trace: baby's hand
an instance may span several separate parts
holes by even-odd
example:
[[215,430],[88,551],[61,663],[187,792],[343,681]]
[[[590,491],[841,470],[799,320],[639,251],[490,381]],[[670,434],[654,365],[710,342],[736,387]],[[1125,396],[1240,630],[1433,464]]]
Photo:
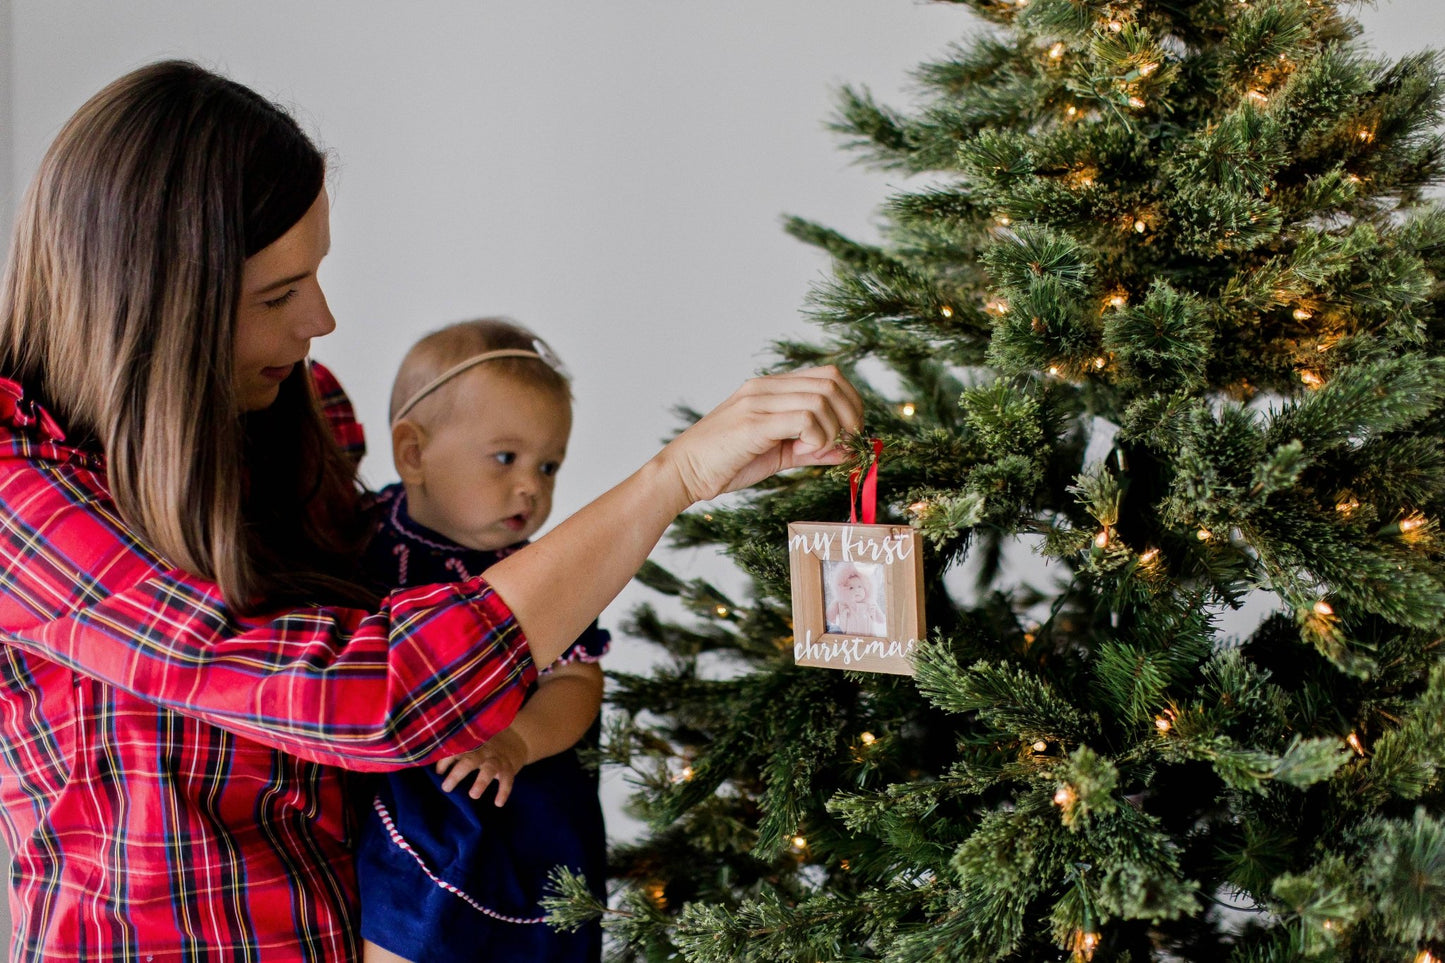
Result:
[[509,797],[515,776],[527,764],[528,748],[523,740],[511,727],[499,733],[477,749],[442,759],[436,764],[436,771],[446,776],[442,786],[445,791],[451,792],[472,773],[477,774],[469,791],[470,798],[480,799],[491,782],[495,781],[498,786],[494,805],[501,807]]

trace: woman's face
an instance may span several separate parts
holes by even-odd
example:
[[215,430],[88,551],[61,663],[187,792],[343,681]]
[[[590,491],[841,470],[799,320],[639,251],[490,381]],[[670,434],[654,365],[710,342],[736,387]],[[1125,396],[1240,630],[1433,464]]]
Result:
[[234,350],[236,395],[243,411],[264,409],[276,400],[281,382],[309,355],[310,339],[330,333],[336,325],[317,278],[317,271],[330,246],[328,197],[324,188],[306,214],[277,240],[244,261],[242,289],[236,317]]

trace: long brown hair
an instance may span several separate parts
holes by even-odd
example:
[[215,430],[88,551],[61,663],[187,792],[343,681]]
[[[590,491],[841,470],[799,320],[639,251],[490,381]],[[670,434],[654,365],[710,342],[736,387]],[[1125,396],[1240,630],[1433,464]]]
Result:
[[359,587],[355,561],[364,533],[355,470],[330,433],[304,365],[296,367],[270,409],[243,415],[235,393],[233,367],[235,320],[244,261],[295,225],[324,187],[325,158],[285,111],[239,84],[187,62],[165,60],[118,78],[86,102],[58,133],[22,203],[0,297],[0,370],[37,394],[76,439],[102,448],[116,509],[147,543],[179,567],[217,582],[228,603],[244,611],[297,600],[369,603],[375,596]]

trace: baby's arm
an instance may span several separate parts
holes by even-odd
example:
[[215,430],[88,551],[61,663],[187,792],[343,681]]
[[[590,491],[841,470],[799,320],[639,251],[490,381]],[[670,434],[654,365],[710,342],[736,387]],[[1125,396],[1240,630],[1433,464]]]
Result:
[[509,796],[516,773],[525,766],[564,751],[577,743],[585,734],[600,710],[603,688],[603,672],[596,662],[574,662],[559,665],[539,677],[537,691],[522,707],[511,726],[477,749],[441,760],[437,765],[437,772],[444,775],[443,788],[450,792],[472,773],[477,773],[468,794],[475,799],[479,799],[493,780],[498,784],[495,804],[502,807]]

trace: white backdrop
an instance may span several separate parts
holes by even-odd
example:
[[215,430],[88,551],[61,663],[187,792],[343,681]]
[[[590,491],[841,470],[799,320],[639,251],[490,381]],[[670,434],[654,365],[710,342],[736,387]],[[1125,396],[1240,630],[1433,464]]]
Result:
[[[339,328],[313,350],[340,375],[373,432],[364,474],[376,486],[395,478],[383,428],[388,385],[401,352],[426,330],[463,317],[500,312],[536,327],[573,371],[578,410],[568,462],[559,479],[556,521],[641,463],[676,426],[672,404],[709,408],[766,361],[768,341],[805,330],[797,309],[826,260],[780,232],[779,216],[794,212],[866,238],[874,208],[895,178],[859,170],[824,128],[839,83],[868,84],[885,103],[906,104],[907,71],[975,27],[961,7],[899,0],[735,0],[725,3],[439,0],[404,4],[389,0],[126,0],[0,0],[0,223],[9,225],[17,198],[58,126],[89,94],[128,69],[161,57],[195,58],[287,104],[333,155],[333,251],[321,272]],[[1445,41],[1440,0],[1396,0],[1360,13],[1374,46],[1395,55]],[[728,566],[696,552],[668,559],[683,574],[730,578]],[[625,790],[613,779],[605,789],[614,838],[634,831],[617,806]],[[648,653],[621,640],[610,665],[633,670],[647,664]],[[603,617],[613,628],[645,593],[631,588]]]

